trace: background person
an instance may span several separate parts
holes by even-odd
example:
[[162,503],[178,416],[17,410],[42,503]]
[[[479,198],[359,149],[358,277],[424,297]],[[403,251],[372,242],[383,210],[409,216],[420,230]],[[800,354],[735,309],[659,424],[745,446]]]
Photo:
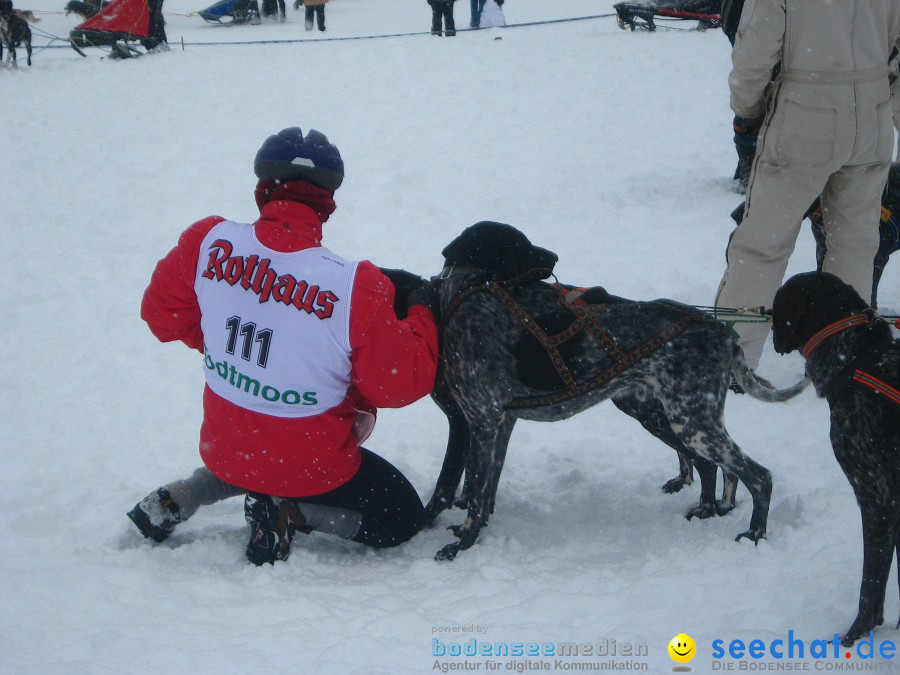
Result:
[[[305,7],[305,30],[310,31],[313,27],[315,21],[319,31],[325,31],[325,4],[330,0],[302,0],[301,4]],[[295,9],[299,6],[295,4]]]
[[[865,297],[871,297],[874,257],[879,245],[879,220],[881,200],[893,150],[893,132],[887,63],[900,35],[900,4],[893,0],[847,0],[825,3],[814,0],[745,0],[732,54],[733,67],[729,77],[732,112],[745,119],[754,119],[767,112],[767,91],[775,64],[782,66],[768,95],[773,101],[760,129],[743,222],[731,235],[726,254],[728,264],[715,300],[716,307],[770,306],[782,281],[804,214],[810,205],[820,194],[829,244],[822,270],[835,274]],[[735,325],[749,365],[757,367],[769,328],[767,323],[740,323]]]
[[431,34],[438,36],[444,35],[449,36],[455,36],[456,34],[453,12],[455,0],[427,0],[432,10],[432,19]]

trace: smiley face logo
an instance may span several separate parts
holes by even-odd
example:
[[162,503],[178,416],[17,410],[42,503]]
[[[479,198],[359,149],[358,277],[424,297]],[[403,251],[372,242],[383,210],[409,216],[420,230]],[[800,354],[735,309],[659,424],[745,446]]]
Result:
[[671,639],[668,645],[668,652],[670,656],[675,662],[682,663],[686,663],[692,660],[696,653],[696,645],[693,639],[684,633],[680,633]]

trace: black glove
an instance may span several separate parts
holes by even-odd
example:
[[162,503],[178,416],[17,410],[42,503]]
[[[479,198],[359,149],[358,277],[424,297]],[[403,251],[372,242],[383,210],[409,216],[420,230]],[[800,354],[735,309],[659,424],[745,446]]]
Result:
[[752,152],[755,152],[756,146],[756,141],[762,124],[764,120],[764,116],[753,118],[747,118],[735,115],[733,119],[734,143],[739,149],[743,147],[748,148],[752,148]]
[[382,273],[390,280],[395,289],[394,309],[396,314],[399,319],[406,319],[408,307],[407,301],[410,291],[419,288],[426,283],[425,279],[413,273],[401,269],[379,268]]
[[407,306],[417,305],[421,305],[429,309],[433,315],[436,322],[440,322],[440,295],[438,289],[438,281],[431,281],[412,291],[406,296]]

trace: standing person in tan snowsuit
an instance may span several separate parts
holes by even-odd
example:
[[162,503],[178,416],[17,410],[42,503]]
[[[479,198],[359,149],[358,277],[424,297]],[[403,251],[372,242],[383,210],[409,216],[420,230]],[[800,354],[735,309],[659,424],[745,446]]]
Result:
[[[893,128],[887,63],[900,35],[900,3],[896,0],[746,0],[732,53],[733,68],[729,76],[732,111],[743,118],[755,118],[765,113],[747,192],[747,205],[742,225],[733,232],[726,252],[728,264],[714,304],[724,308],[769,306],[782,282],[806,209],[821,194],[828,239],[824,271],[834,273],[868,299],[871,294],[874,256],[879,246],[879,211],[893,150]],[[767,323],[737,323],[736,328],[749,365],[757,367],[769,330]],[[783,64],[771,90],[766,92],[775,63]]]

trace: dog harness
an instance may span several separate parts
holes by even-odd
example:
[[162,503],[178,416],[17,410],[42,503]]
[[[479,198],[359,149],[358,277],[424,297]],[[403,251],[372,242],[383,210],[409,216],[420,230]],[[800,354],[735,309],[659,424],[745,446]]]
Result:
[[[681,311],[682,315],[633,348],[623,349],[601,329],[594,317],[605,307],[623,300],[610,295],[602,288],[571,288],[557,282],[549,285],[559,293],[558,302],[574,316],[572,323],[558,333],[550,334],[516,299],[509,290],[522,283],[539,277],[543,270],[534,270],[512,279],[500,281],[482,273],[475,275],[474,284],[458,294],[442,316],[442,330],[464,299],[477,292],[487,293],[501,303],[520,325],[527,330],[545,352],[564,388],[547,394],[517,398],[507,404],[506,409],[540,407],[561,403],[594,390],[650,354],[683,331],[691,322],[709,316],[697,310],[661,301],[656,302]],[[563,355],[561,346],[582,332],[587,332],[609,355],[612,361],[606,369],[586,381],[579,382]]]
[[[832,400],[845,394],[852,385],[879,396],[896,407],[900,407],[900,384],[874,368],[883,352],[897,342],[888,335],[883,335],[875,342],[865,347],[862,352],[831,379],[824,389],[828,398]],[[877,317],[873,312],[855,314],[830,324],[812,336],[803,348],[801,353],[806,358],[827,339],[849,328],[862,325],[871,325]]]
[[[557,283],[551,285],[559,292],[559,304],[570,310],[574,315],[574,322],[560,334],[552,336],[546,334],[509,293],[496,283],[490,293],[503,303],[511,313],[538,341],[546,351],[557,372],[566,384],[566,389],[546,395],[517,398],[507,405],[509,409],[537,407],[561,403],[596,389],[652,353],[680,333],[693,321],[703,318],[704,314],[693,311],[685,311],[682,317],[669,324],[633,349],[626,351],[620,348],[612,338],[603,331],[594,317],[611,302],[601,300],[611,298],[603,288],[581,288],[571,289]],[[559,349],[561,344],[582,331],[586,331],[612,358],[612,364],[602,372],[582,383],[576,383]],[[600,302],[588,302],[592,295]],[[655,301],[670,307],[679,307],[660,301]]]

